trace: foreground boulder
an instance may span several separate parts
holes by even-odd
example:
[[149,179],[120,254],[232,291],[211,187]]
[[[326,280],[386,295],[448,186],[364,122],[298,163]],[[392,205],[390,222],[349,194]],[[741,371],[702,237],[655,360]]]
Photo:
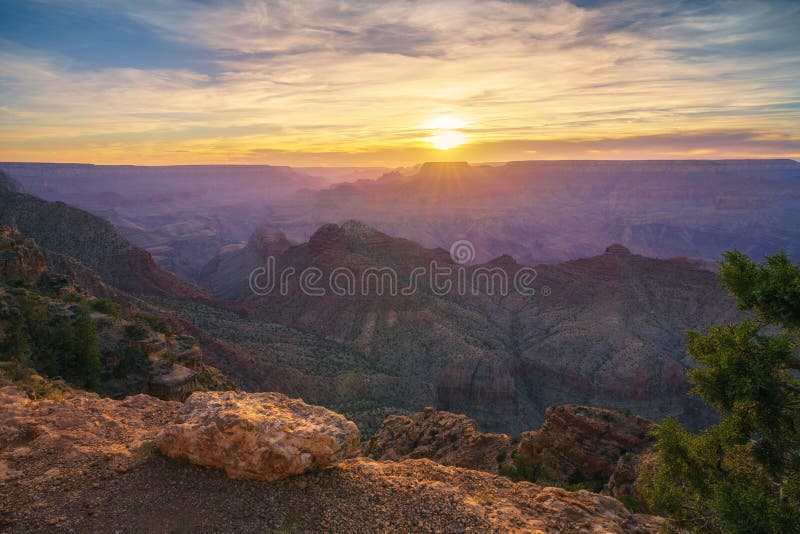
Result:
[[410,458],[427,458],[441,464],[497,473],[501,465],[511,458],[514,446],[510,437],[504,434],[481,433],[475,421],[463,415],[427,408],[423,411],[408,415],[394,415],[387,417],[379,429],[365,446],[364,454],[378,460],[390,460],[397,461]]
[[278,393],[198,392],[191,395],[179,413],[176,421],[159,432],[156,442],[162,453],[173,458],[185,458],[194,463],[205,466],[223,468],[230,478],[275,480],[329,466],[359,453],[359,433],[355,424],[337,413],[290,398]]

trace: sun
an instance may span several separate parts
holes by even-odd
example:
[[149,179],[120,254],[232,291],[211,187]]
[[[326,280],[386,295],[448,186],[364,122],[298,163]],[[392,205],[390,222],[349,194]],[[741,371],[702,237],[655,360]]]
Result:
[[438,116],[429,121],[424,127],[431,131],[431,136],[426,139],[435,148],[441,150],[447,150],[461,145],[467,142],[467,136],[459,130],[467,125],[464,121],[456,117],[448,116]]
[[442,150],[447,150],[461,145],[465,143],[467,139],[463,133],[452,130],[445,130],[436,133],[427,140],[437,149]]

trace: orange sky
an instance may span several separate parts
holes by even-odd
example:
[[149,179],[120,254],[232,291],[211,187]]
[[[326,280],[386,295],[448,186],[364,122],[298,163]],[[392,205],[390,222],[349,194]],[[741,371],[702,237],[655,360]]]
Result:
[[[797,4],[777,2],[712,2],[701,8],[667,2],[523,2],[461,0],[413,2],[240,1],[234,3],[82,1],[69,6],[43,4],[42,13],[31,7],[5,6],[0,56],[0,160],[151,164],[194,163],[259,163],[301,165],[400,165],[429,160],[467,160],[779,157],[800,158],[800,35],[796,30]],[[433,146],[458,145],[445,151]]]

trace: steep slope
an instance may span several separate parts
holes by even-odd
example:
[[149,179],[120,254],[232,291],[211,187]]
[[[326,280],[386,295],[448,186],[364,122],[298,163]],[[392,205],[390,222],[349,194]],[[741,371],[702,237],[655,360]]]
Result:
[[544,422],[538,430],[523,432],[518,441],[504,434],[488,434],[479,432],[476,422],[464,416],[429,409],[407,416],[389,416],[363,448],[364,454],[375,459],[397,461],[414,458],[426,458],[441,464],[498,473],[515,480],[526,480],[547,486],[578,487],[611,495],[640,510],[648,509],[639,489],[639,475],[651,464],[655,454],[655,440],[650,434],[653,423],[631,414],[591,406],[563,405],[548,408]]
[[608,483],[617,468],[620,459],[627,455],[647,454],[654,450],[655,439],[649,435],[653,422],[637,416],[590,406],[561,405],[548,408],[545,421],[539,429],[522,433],[518,453],[534,462],[542,479],[561,482],[581,482],[590,488],[598,490]]
[[329,181],[325,178],[286,167],[265,165],[187,165],[165,166],[111,165],[21,163],[0,163],[0,168],[21,183],[27,192],[46,200],[61,201],[88,211],[109,221],[133,244],[148,251],[160,266],[188,281],[195,281],[201,268],[219,249],[227,244],[246,240],[253,228],[262,223],[273,206],[285,204],[287,197],[299,189],[324,187]]
[[406,416],[394,415],[387,418],[378,430],[363,447],[364,454],[375,459],[398,461],[411,458],[426,458],[445,465],[485,471],[496,474],[503,463],[511,458],[514,447],[512,440],[508,435],[481,433],[475,421],[461,415],[444,412],[428,407],[423,411]]
[[166,321],[142,312],[134,299],[111,288],[95,273],[71,258],[44,250],[32,239],[9,227],[0,224],[0,362],[9,374],[26,374],[32,367],[45,375],[62,378],[79,387],[88,387],[105,395],[119,397],[144,392],[164,398],[181,399],[197,389],[234,387],[232,382],[206,363],[196,339],[172,328]]
[[182,280],[156,265],[149,253],[132,245],[108,222],[87,212],[59,202],[49,202],[19,191],[5,174],[0,174],[0,222],[17,227],[26,235],[33,238],[47,250],[75,258],[98,273],[102,278],[112,285],[129,292],[202,299],[207,295],[199,288]]
[[[231,306],[241,314],[241,320],[210,319],[208,313],[197,317],[184,307],[182,313],[228,341],[245,344],[260,353],[268,354],[270,341],[245,333],[260,323],[279,324],[305,331],[335,343],[338,354],[350,351],[349,364],[326,370],[324,358],[303,360],[303,373],[325,377],[336,393],[336,408],[361,421],[355,412],[389,406],[414,412],[428,405],[475,418],[484,430],[516,433],[540,425],[548,405],[569,403],[590,404],[630,410],[654,420],[673,414],[696,428],[713,420],[713,414],[689,395],[684,370],[692,364],[685,354],[683,331],[733,319],[735,307],[712,273],[699,267],[697,262],[681,259],[659,260],[642,257],[621,246],[612,246],[599,256],[560,264],[536,266],[533,297],[511,291],[506,295],[488,292],[485,283],[476,291],[438,293],[425,278],[410,295],[379,292],[374,278],[362,284],[369,269],[389,266],[397,276],[399,290],[408,284],[413,269],[433,264],[452,269],[453,288],[462,269],[467,281],[482,269],[493,269],[511,282],[525,268],[506,255],[482,266],[457,266],[445,250],[425,248],[410,241],[389,236],[352,220],[344,225],[323,225],[306,244],[290,247],[274,256],[275,274],[296,270],[284,292],[277,285],[268,295],[252,295]],[[330,275],[342,267],[352,271],[355,285],[349,295],[335,294]],[[312,295],[299,284],[298,274],[309,268],[319,269],[319,285],[327,292],[323,295]],[[319,390],[314,402],[331,403],[330,395]],[[297,368],[298,363],[290,358],[270,364]],[[239,295],[248,293],[248,280],[239,280]]]
[[241,280],[247,279],[254,266],[265,265],[268,257],[283,253],[292,245],[281,232],[275,232],[263,227],[259,227],[254,231],[246,245],[230,245],[224,248],[207,264],[202,269],[199,276],[199,283],[210,289],[215,296],[226,299],[235,299],[243,297]]

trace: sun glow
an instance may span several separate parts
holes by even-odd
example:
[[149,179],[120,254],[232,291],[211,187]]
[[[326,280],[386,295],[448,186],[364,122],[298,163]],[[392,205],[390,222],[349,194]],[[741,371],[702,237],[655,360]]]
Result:
[[463,133],[451,130],[446,130],[437,133],[429,138],[429,142],[437,149],[442,150],[447,150],[461,145],[465,143],[467,139]]
[[440,116],[432,119],[425,125],[425,129],[432,130],[432,135],[427,139],[436,149],[443,150],[447,150],[464,144],[467,140],[467,136],[459,130],[465,127],[466,122],[456,117],[448,116]]

